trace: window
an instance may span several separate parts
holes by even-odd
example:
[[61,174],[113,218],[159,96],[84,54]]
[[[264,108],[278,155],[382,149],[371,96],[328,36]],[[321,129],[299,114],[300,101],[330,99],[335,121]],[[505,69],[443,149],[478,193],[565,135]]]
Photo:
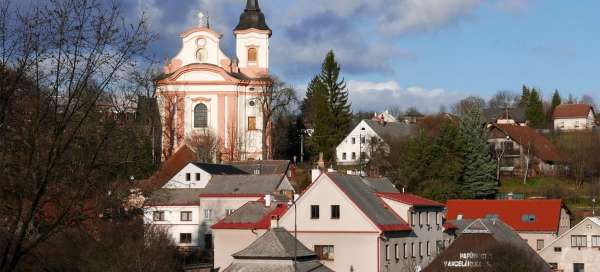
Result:
[[415,212],[411,212],[411,225],[414,226],[416,225],[418,219],[417,218],[417,214]]
[[154,211],[153,214],[153,220],[156,221],[165,221],[164,212],[165,211]]
[[558,264],[556,263],[548,263],[552,271],[558,270]]
[[205,104],[199,103],[194,108],[194,128],[204,128],[208,127],[208,115],[207,117],[208,111],[207,107]]
[[426,252],[427,256],[430,256],[431,254],[430,249],[430,245],[428,240],[426,243]]
[[433,220],[430,220],[430,217],[431,215],[428,211],[426,214],[426,223],[427,225],[431,225],[431,221]]
[[212,219],[212,210],[210,209],[204,209],[204,218],[208,220]]
[[200,62],[206,62],[207,52],[206,54],[206,50],[207,49],[201,48],[196,51],[196,60]]
[[228,216],[234,213],[235,211],[235,209],[226,209],[226,215]]
[[331,219],[339,219],[340,217],[340,206],[338,205],[331,205]]
[[436,240],[436,254],[439,254],[444,248],[444,241],[442,240]]
[[406,243],[403,243],[403,257],[405,260],[408,256],[408,247]]
[[414,259],[416,257],[416,253],[417,251],[415,247],[415,243],[411,243],[411,249],[412,253],[411,251],[411,255]]
[[254,130],[258,129],[256,127],[256,117],[252,116],[249,116],[248,119],[248,130]]
[[419,222],[418,222],[420,226],[423,225],[423,221],[424,221],[422,218],[422,214],[420,211],[418,214],[418,218]]
[[190,211],[182,211],[180,214],[180,220],[183,221],[192,221],[192,212]]
[[195,176],[195,180],[198,181],[201,179],[201,174],[200,173],[196,173]]
[[544,240],[542,239],[537,239],[536,242],[536,246],[537,250],[541,250],[544,246]]
[[354,160],[356,159],[356,153],[354,152],[352,152],[352,157],[351,155],[353,161]]
[[462,220],[463,219],[463,215],[461,214],[457,214],[457,216],[456,220]]
[[554,247],[554,252],[562,252],[562,248],[560,247]]
[[524,214],[522,217],[522,221],[525,222],[534,222],[536,218],[535,215],[531,214]]
[[485,218],[488,219],[497,219],[499,218],[498,214],[486,214]]
[[325,260],[330,261],[334,260],[334,246],[332,245],[316,245],[314,246],[315,250],[315,254],[316,253],[320,260]]
[[186,179],[185,177],[186,181],[190,181],[191,179],[191,174],[190,173],[186,173]]
[[573,272],[584,272],[585,270],[584,264],[582,263],[574,263],[573,266]]
[[364,144],[365,144],[366,140],[366,137],[361,137],[361,143]]
[[254,107],[256,103],[254,100],[249,101],[248,103],[250,107]]
[[251,47],[252,48],[248,48],[248,62],[256,62],[257,60],[257,48]]
[[342,155],[342,160],[346,160],[347,159],[347,155],[346,152],[343,152]]
[[190,233],[180,233],[179,243],[184,244],[190,244],[192,241],[192,234]]
[[390,259],[389,245],[385,245],[385,257],[388,262]]
[[400,259],[399,247],[398,244],[395,244],[394,247],[395,259],[398,260]]
[[351,139],[351,143],[354,144],[356,144],[356,140],[353,136]]
[[571,246],[574,247],[587,247],[587,239],[585,235],[572,235],[571,238]]
[[600,235],[592,235],[592,247],[600,247]]
[[319,206],[317,205],[311,205],[311,219],[319,219]]
[[440,225],[441,220],[441,216],[440,216],[439,212],[437,212],[435,213],[436,221],[436,225]]
[[422,242],[419,242],[419,256],[422,257],[423,257],[423,251]]

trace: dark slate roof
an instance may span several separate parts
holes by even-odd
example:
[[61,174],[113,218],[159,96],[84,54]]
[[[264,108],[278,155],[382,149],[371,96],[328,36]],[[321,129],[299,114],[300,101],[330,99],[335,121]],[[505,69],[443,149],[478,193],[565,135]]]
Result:
[[168,189],[165,188],[154,191],[146,202],[146,205],[195,205],[199,203],[199,195],[202,193],[203,189],[184,188],[182,189]]
[[287,263],[274,263],[262,262],[258,263],[254,262],[245,262],[247,263],[235,262],[233,263],[222,272],[334,272],[322,264],[317,260],[312,260],[308,261],[297,262],[295,269],[291,262]]
[[194,162],[193,164],[196,166],[213,175],[238,175],[247,174],[249,173],[242,170],[231,165],[223,164],[218,164],[204,163]]
[[365,177],[363,179],[369,187],[373,190],[378,193],[398,193],[398,191],[394,185],[392,183],[387,177]]
[[260,195],[272,193],[276,191],[284,177],[283,175],[278,174],[276,175],[217,175],[212,178],[204,189],[202,194],[205,195],[252,195]]
[[[506,115],[507,109],[497,108],[487,108],[483,109],[483,113],[489,124],[490,123],[495,123],[499,119],[506,119]],[[508,117],[514,120],[519,123],[526,123],[526,116],[524,110],[520,108],[508,108]]]
[[397,137],[404,137],[411,136],[416,130],[416,126],[413,124],[408,124],[401,122],[380,122],[368,119],[363,120],[377,133],[377,135],[383,138],[384,136]]
[[[283,228],[274,228],[270,229],[246,248],[232,255],[236,259],[283,259],[292,260],[296,255],[298,259],[316,259],[317,255],[300,242],[296,240],[293,235]],[[295,246],[297,250],[293,250]]]
[[250,29],[254,28],[254,29],[271,31],[271,29],[267,26],[265,16],[261,11],[259,5],[258,0],[247,0],[247,4],[245,10],[240,16],[240,20],[238,24],[233,31]]
[[448,222],[457,227],[457,234],[482,233],[491,234],[497,241],[501,241],[514,243],[519,244],[523,241],[520,236],[516,233],[514,229],[499,219],[476,219],[472,220],[468,219],[461,220],[452,220]]
[[377,195],[377,191],[372,187],[368,181],[359,176],[347,175],[343,175],[336,173],[326,173],[326,174],[363,212],[367,216],[383,231],[410,231],[411,229],[409,225],[389,208],[385,204]]
[[287,210],[287,206],[286,203],[280,203],[274,202],[269,206],[265,205],[264,201],[250,201],[240,207],[231,214],[215,224],[210,228],[215,229],[267,229],[271,227],[271,216],[277,216],[281,217]]
[[286,174],[289,168],[290,164],[289,160],[258,160],[253,161],[245,161],[229,162],[228,164],[241,170],[247,173],[252,174],[257,170],[259,170],[260,174]]

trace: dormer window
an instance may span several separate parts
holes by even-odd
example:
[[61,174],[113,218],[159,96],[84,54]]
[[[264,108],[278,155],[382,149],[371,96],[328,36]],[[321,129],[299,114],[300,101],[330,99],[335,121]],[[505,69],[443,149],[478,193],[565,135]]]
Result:
[[248,53],[247,58],[248,56],[248,62],[251,63],[256,63],[257,61],[257,48],[253,47],[249,47],[251,48],[248,48]]

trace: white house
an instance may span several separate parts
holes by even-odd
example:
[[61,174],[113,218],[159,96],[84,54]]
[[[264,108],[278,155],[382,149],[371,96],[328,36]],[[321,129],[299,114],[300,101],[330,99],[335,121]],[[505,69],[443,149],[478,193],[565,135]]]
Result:
[[[171,59],[165,67],[164,75],[157,81],[157,93],[163,130],[163,148],[175,150],[184,144],[186,140],[195,136],[213,135],[221,142],[223,149],[236,144],[231,141],[240,141],[239,148],[240,159],[262,159],[262,136],[264,132],[270,138],[270,131],[262,131],[263,115],[259,101],[264,89],[271,86],[272,82],[269,78],[269,42],[272,32],[266,23],[264,14],[260,10],[257,0],[249,0],[238,24],[234,29],[235,47],[235,56],[231,59],[219,48],[223,35],[211,29],[206,15],[199,14],[199,25],[180,34],[182,46],[176,56]],[[223,152],[225,160],[235,160],[226,156],[228,152]]]
[[185,188],[194,188],[198,189],[205,188],[214,175],[233,175],[248,174],[240,169],[230,165],[222,164],[214,164],[190,162],[167,182],[162,188],[169,188],[173,189],[178,188],[182,189]]
[[554,129],[557,130],[587,130],[592,129],[595,125],[595,112],[592,106],[585,104],[561,104],[554,109],[553,115]]
[[336,173],[324,173],[314,181],[280,219],[279,224],[293,234],[296,228],[298,240],[317,253],[323,264],[335,271],[401,271],[410,267],[423,267],[434,258],[443,245],[449,243],[452,236],[448,234],[443,222],[444,205],[440,203],[397,191],[393,185],[386,178],[365,178],[358,176],[341,175]]
[[596,217],[587,217],[579,223],[542,249],[539,253],[544,260],[556,271],[569,272],[597,271],[600,267],[600,218]]
[[362,162],[366,162],[376,147],[378,142],[384,141],[390,137],[405,137],[411,135],[414,130],[414,126],[415,125],[397,122],[386,122],[382,120],[377,121],[364,119],[360,122],[344,139],[336,148],[336,157],[338,165],[356,165]]

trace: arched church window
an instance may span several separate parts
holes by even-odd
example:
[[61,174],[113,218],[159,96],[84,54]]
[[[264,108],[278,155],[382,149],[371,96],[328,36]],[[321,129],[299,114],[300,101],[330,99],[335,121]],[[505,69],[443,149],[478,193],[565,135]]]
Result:
[[208,113],[207,106],[204,104],[200,103],[195,106],[194,111],[194,128],[204,128],[208,127]]
[[248,61],[251,62],[256,62],[257,60],[257,49],[253,47],[249,48],[248,49]]
[[205,48],[201,48],[196,51],[196,57],[197,61],[201,62],[205,62],[207,57],[206,49]]

